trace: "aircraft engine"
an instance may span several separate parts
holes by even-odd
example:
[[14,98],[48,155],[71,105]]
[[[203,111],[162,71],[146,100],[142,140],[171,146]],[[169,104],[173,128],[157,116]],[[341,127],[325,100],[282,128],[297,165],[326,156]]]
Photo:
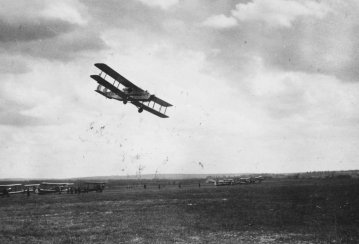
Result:
[[126,87],[122,90],[126,93],[129,94],[133,92],[133,89],[129,87]]

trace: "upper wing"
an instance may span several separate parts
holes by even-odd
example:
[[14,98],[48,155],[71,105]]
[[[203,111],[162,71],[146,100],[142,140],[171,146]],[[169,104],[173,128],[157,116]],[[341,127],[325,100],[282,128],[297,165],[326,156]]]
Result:
[[153,101],[158,104],[164,107],[168,107],[172,106],[172,105],[165,101],[156,97],[157,96],[152,96],[150,100]]
[[126,87],[129,87],[135,90],[142,91],[144,90],[135,85],[131,82],[126,79],[126,78],[122,76],[107,65],[103,63],[96,63],[95,66],[110,76],[114,79],[121,83],[122,84]]
[[140,107],[147,111],[156,115],[162,118],[168,118],[168,116],[154,109],[149,107],[146,105],[144,105],[144,104],[137,101],[132,101],[130,102],[136,106],[136,107]]

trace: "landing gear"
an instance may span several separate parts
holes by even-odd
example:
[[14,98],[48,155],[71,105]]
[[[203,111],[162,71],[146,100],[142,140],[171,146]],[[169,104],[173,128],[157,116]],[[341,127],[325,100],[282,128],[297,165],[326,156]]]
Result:
[[123,104],[127,104],[127,100],[123,100]]
[[142,113],[144,109],[143,107],[140,107],[138,110],[139,113]]

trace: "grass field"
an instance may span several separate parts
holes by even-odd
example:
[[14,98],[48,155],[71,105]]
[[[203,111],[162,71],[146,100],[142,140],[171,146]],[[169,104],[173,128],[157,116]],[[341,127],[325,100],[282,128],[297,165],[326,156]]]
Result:
[[92,193],[76,195],[69,194],[41,195],[32,195],[28,197],[24,194],[0,198],[0,243],[359,243],[359,181],[352,179],[332,179],[328,180],[308,179],[298,180],[268,180],[258,184],[214,187],[183,184],[181,188],[176,185],[162,186],[160,190],[157,185],[148,185],[146,190],[142,187],[127,189],[122,182],[112,182],[103,193]]

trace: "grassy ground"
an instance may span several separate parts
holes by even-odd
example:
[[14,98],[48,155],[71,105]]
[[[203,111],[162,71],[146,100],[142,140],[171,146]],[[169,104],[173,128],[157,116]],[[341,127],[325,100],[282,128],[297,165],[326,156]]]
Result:
[[333,179],[331,180],[281,180],[265,181],[260,184],[216,187],[212,186],[184,185],[180,188],[176,185],[160,187],[148,185],[147,189],[139,188],[126,189],[125,187],[115,187],[114,182],[104,193],[92,193],[77,195],[65,194],[57,195],[16,195],[0,198],[0,243],[356,243],[359,239],[359,181],[348,179]]

